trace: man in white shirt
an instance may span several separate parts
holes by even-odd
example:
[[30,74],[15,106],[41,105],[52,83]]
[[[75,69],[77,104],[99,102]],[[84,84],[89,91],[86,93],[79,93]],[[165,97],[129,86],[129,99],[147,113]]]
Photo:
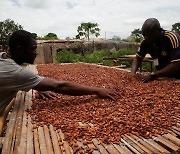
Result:
[[77,84],[66,81],[59,81],[52,79],[46,78],[38,75],[20,66],[21,64],[26,63],[33,64],[37,54],[36,51],[37,45],[36,40],[34,40],[31,33],[23,30],[15,31],[11,36],[9,40],[9,49],[8,54],[4,53],[0,53],[0,116],[14,96],[16,95],[19,90],[26,91],[33,89],[39,91],[51,91],[64,94],[76,96],[83,95],[96,95],[101,98],[107,98],[114,99],[115,93],[110,90],[103,88],[91,87]]

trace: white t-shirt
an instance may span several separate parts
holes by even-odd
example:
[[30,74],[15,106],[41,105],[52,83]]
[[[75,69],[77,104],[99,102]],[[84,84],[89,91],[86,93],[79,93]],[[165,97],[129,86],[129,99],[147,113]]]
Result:
[[1,55],[5,54],[7,53],[0,53],[0,116],[10,102],[15,96],[19,90],[26,91],[28,91],[33,88],[41,81],[45,78],[40,76],[39,76],[36,74],[27,69],[22,67],[19,65],[13,60],[9,58],[2,58],[5,57]]

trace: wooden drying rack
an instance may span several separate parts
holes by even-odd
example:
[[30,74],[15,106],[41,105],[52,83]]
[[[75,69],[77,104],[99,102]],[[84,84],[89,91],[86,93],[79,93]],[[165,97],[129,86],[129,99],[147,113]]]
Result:
[[[12,112],[8,116],[9,120],[6,131],[5,136],[0,138],[0,143],[2,150],[2,154],[63,154],[70,154],[75,153],[74,148],[69,146],[68,142],[64,140],[64,133],[60,130],[56,131],[52,125],[34,128],[31,122],[32,121],[31,117],[27,114],[26,110],[31,109],[32,100],[33,96],[33,92],[32,90],[28,92],[23,92],[21,91],[17,94]],[[145,153],[163,153],[180,152],[180,119],[176,118],[177,122],[177,127],[174,126],[163,135],[149,139],[145,139],[141,137],[138,137],[132,134],[123,135],[121,141],[119,141],[119,144],[112,144],[108,145],[101,143],[101,145],[95,137],[92,141],[93,142],[83,146],[83,142],[77,142],[78,147],[85,146],[92,148],[97,148],[91,153],[98,154],[116,154],[120,153],[129,154],[134,153],[138,154]],[[36,67],[33,65],[28,67],[32,70],[36,72]],[[82,122],[78,124],[83,125]]]

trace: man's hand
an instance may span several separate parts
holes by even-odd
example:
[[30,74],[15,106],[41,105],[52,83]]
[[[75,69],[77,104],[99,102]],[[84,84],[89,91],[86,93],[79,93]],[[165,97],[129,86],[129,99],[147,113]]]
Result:
[[98,88],[97,92],[97,96],[101,98],[108,98],[114,100],[116,99],[113,97],[117,96],[117,93],[111,90],[103,88]]
[[141,79],[142,74],[139,72],[135,72],[137,73],[130,73],[130,76],[136,79]]
[[145,83],[152,81],[156,79],[156,77],[154,73],[153,73],[146,75],[142,76],[142,81]]
[[49,99],[54,99],[55,95],[56,96],[53,92],[49,91],[38,91],[38,93],[36,97],[37,98],[44,99],[48,98]]

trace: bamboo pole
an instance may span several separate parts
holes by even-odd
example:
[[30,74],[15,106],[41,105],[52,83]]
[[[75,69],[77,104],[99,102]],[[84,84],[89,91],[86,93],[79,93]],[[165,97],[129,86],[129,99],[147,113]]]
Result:
[[2,136],[3,131],[3,127],[6,119],[10,110],[14,104],[15,102],[15,98],[12,99],[12,100],[5,109],[4,111],[0,116],[0,136]]

